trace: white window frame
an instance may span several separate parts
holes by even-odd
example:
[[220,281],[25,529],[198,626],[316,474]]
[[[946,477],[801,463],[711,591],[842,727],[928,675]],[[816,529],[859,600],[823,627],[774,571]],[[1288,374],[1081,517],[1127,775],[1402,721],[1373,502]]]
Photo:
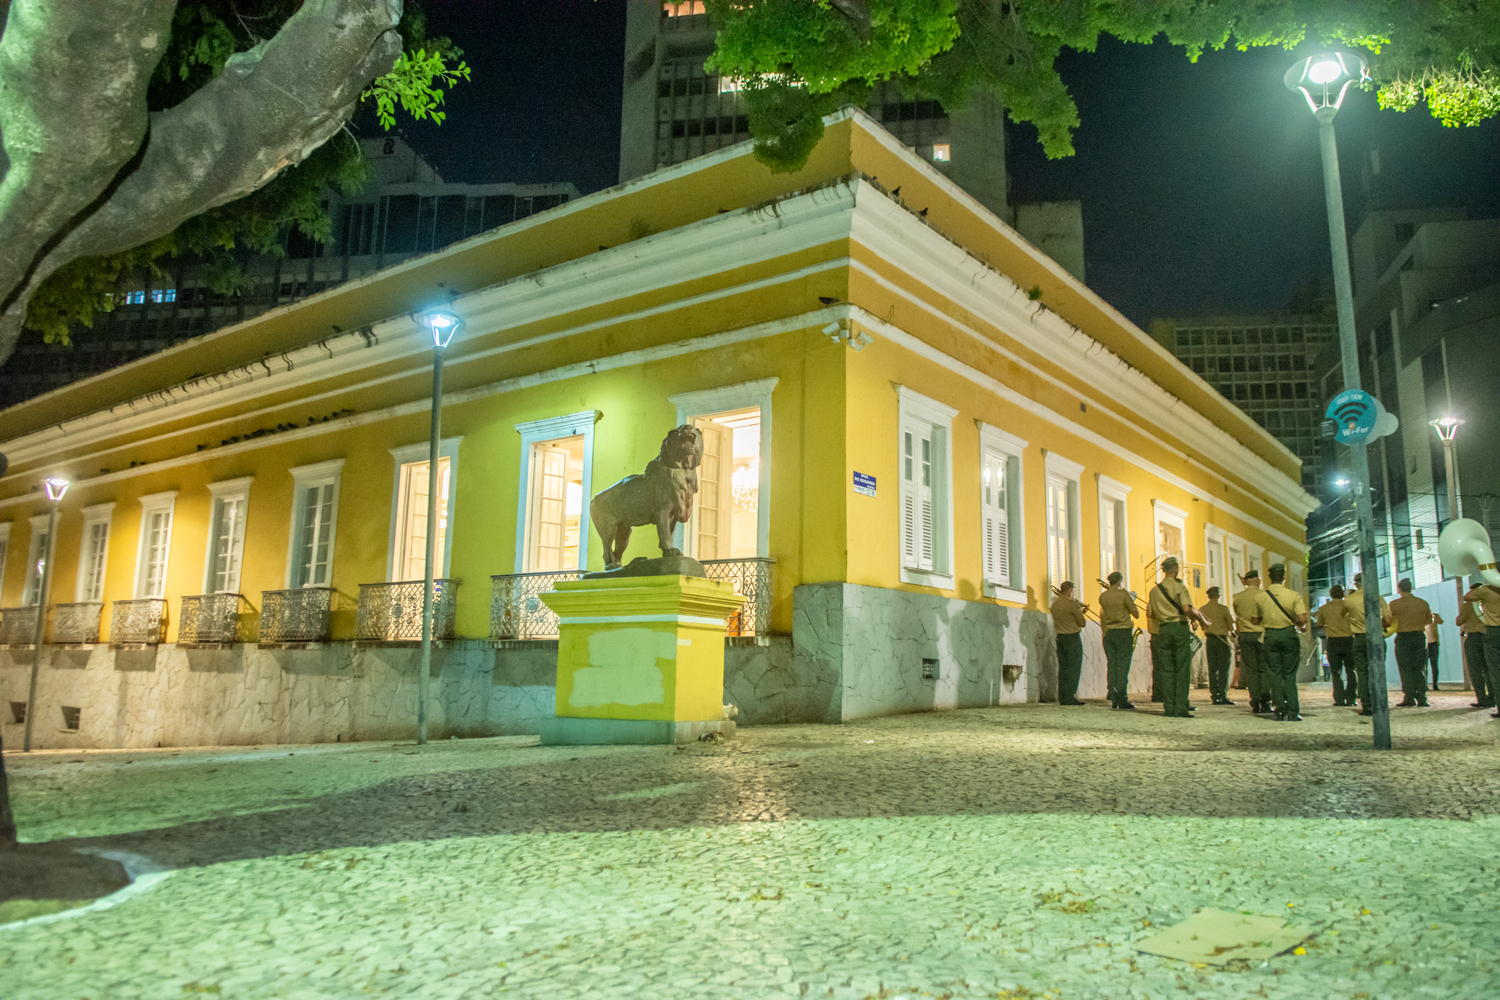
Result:
[[[285,577],[287,589],[298,589],[302,587],[332,587],[336,552],[337,524],[340,496],[341,472],[345,459],[339,459],[288,469],[294,480]],[[329,523],[328,581],[323,584],[297,584],[297,552],[306,490],[332,483],[333,487],[332,512]]]
[[[1208,587],[1219,586],[1221,599],[1225,604],[1229,603],[1236,589],[1231,582],[1232,575],[1230,571],[1229,557],[1226,544],[1227,534],[1221,529],[1213,525],[1205,525],[1205,573]],[[1219,580],[1214,578],[1212,557],[1216,552],[1218,556],[1220,565]]]
[[[986,573],[983,580],[983,593],[988,597],[1018,604],[1026,604],[1025,581],[1025,505],[1024,450],[1029,445],[1027,441],[990,424],[976,420],[980,438],[981,506],[983,510],[983,470],[991,459],[1003,459],[1005,463],[1007,519],[1009,543],[1009,579],[991,580]],[[985,566],[985,542],[981,523],[980,549],[981,567]]]
[[[893,382],[898,398],[897,453],[898,515],[897,520],[898,562],[901,583],[947,590],[954,589],[953,473],[952,422],[959,410]],[[930,424],[934,432],[933,438],[941,437],[941,442],[934,441],[933,458],[942,465],[935,469],[932,482],[934,523],[933,567],[930,571],[908,567],[900,556],[902,546],[900,508],[900,498],[902,491],[902,442],[906,427],[911,423]]]
[[[175,527],[175,500],[179,491],[174,490],[140,497],[141,515],[136,565],[132,595],[136,599],[154,598],[166,599],[166,582],[170,567],[171,542]],[[148,567],[149,531],[150,520],[156,514],[164,512],[168,515],[166,538],[162,555],[162,592],[159,596],[146,593]]]
[[244,555],[245,527],[248,511],[248,491],[254,476],[248,476],[209,484],[210,500],[210,511],[205,555],[202,593],[206,595],[220,592],[213,589],[215,547],[215,537],[222,508],[225,501],[238,499],[242,504],[242,515],[237,530],[237,543],[239,551],[239,567],[234,576],[234,588],[223,593],[239,593]]
[[[402,469],[404,465],[427,462],[430,457],[430,440],[388,450],[394,459],[394,466],[386,579],[391,582],[398,582],[394,575],[397,559],[398,536],[401,529]],[[447,578],[450,573],[457,477],[457,458],[463,435],[441,439],[439,443],[439,459],[448,461],[448,500],[447,523],[443,551],[438,553],[440,565],[435,570],[435,578]]]
[[[115,502],[108,502],[84,508],[82,512],[82,530],[77,577],[75,585],[75,601],[80,602],[102,602],[107,577],[108,557],[112,532],[112,518]],[[105,524],[104,550],[101,556],[99,571],[99,594],[90,595],[88,586],[89,578],[90,538],[94,525]]]
[[1161,574],[1160,563],[1166,554],[1160,551],[1161,525],[1165,523],[1176,527],[1181,534],[1183,541],[1183,551],[1180,557],[1184,565],[1181,569],[1186,570],[1187,554],[1187,541],[1186,524],[1189,513],[1163,500],[1155,498],[1151,500],[1153,512],[1152,545],[1155,568],[1153,579],[1146,582],[1155,583],[1155,577]]
[[1112,508],[1115,513],[1116,535],[1114,541],[1116,570],[1122,574],[1124,589],[1131,590],[1128,519],[1128,497],[1131,487],[1101,473],[1095,473],[1099,513],[1100,553],[1100,576],[1108,579],[1103,567],[1105,540],[1108,534],[1106,511]]
[[[1232,534],[1226,534],[1225,539],[1226,561],[1226,574],[1230,583],[1230,597],[1246,588],[1242,578],[1249,569],[1249,545],[1244,539]],[[1240,563],[1237,573],[1234,566],[1236,553],[1238,554]]]
[[0,522],[0,594],[3,594],[4,579],[6,574],[6,567],[12,522],[11,521]]
[[1075,599],[1084,600],[1087,589],[1082,570],[1082,544],[1080,498],[1080,484],[1084,466],[1044,448],[1044,487],[1042,499],[1044,513],[1047,505],[1047,490],[1056,482],[1064,485],[1068,504],[1068,546],[1066,576],[1061,580],[1051,579],[1052,566],[1050,554],[1051,538],[1048,539],[1048,557],[1047,561],[1048,587],[1045,604],[1050,605],[1053,594],[1052,588],[1058,588],[1062,582],[1070,581],[1075,584]]
[[[579,525],[578,572],[587,571],[592,528],[589,507],[592,497],[592,473],[594,461],[595,426],[602,413],[596,410],[588,410],[570,414],[515,424],[515,430],[521,435],[518,505],[515,526],[515,558],[513,573],[530,572],[529,520],[533,464],[533,446],[548,441],[577,436],[583,436],[582,503]],[[452,536],[451,520],[448,536]]]
[[1305,586],[1305,562],[1296,560],[1287,562],[1287,585],[1296,592],[1306,597]]
[[[780,378],[773,377],[764,379],[727,385],[709,389],[671,395],[667,399],[676,409],[676,425],[680,426],[697,417],[706,417],[725,412],[758,407],[760,412],[759,475],[757,518],[757,557],[767,557],[770,553],[769,545],[771,496],[772,393]],[[674,529],[674,540],[677,547],[684,550],[685,526],[680,524]]]
[[48,551],[44,557],[39,551],[39,540],[46,534],[50,514],[40,514],[29,517],[30,534],[25,578],[23,587],[21,607],[30,607],[40,602],[41,573],[37,571],[37,563],[44,559],[50,559],[55,551],[55,538],[48,536]]

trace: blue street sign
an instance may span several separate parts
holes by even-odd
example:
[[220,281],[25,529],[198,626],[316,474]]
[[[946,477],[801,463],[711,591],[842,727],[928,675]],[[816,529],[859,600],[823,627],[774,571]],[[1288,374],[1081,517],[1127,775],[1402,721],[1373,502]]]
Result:
[[876,476],[854,471],[853,476],[853,491],[858,494],[870,497],[876,497]]
[[1335,439],[1346,445],[1364,441],[1370,438],[1383,411],[1379,402],[1370,394],[1361,390],[1345,390],[1334,397],[1327,407],[1326,416],[1337,424]]

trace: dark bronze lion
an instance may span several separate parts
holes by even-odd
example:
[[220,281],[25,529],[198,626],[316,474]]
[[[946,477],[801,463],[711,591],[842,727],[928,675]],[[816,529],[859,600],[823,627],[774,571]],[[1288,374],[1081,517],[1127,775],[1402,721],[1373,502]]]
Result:
[[651,525],[656,527],[659,545],[663,556],[681,556],[681,551],[672,545],[675,525],[689,520],[699,484],[697,469],[700,464],[704,447],[702,431],[690,425],[681,425],[669,432],[663,442],[658,456],[649,462],[644,474],[628,476],[595,496],[590,505],[590,517],[604,545],[606,569],[612,570],[620,567],[633,527]]

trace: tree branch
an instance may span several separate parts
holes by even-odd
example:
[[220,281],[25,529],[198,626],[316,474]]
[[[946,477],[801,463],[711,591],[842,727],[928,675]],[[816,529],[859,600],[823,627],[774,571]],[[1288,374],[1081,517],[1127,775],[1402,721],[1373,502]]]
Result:
[[[0,304],[11,307],[47,246],[104,191],[121,167],[137,152],[147,127],[146,91],[153,71],[166,47],[176,0],[17,0],[9,6],[4,35],[0,39],[0,131],[4,144],[4,173],[0,183]],[[10,352],[0,339],[0,358]]]
[[25,287],[0,316],[0,361],[12,352],[32,292],[58,268],[79,257],[116,253],[166,234],[186,220],[260,188],[286,167],[299,162],[342,127],[369,81],[390,71],[402,48],[396,27],[401,15],[401,0],[308,0],[271,39],[231,58],[220,75],[174,108],[151,116],[151,139],[140,164],[95,211],[62,239],[32,271]]

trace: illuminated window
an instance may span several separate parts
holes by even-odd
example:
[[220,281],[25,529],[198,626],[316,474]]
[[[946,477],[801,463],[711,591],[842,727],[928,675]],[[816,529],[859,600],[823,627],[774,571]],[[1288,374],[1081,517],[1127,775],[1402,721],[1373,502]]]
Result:
[[686,0],[686,2],[667,2],[663,4],[664,14],[669,17],[696,15],[705,13],[705,8],[703,0]]
[[936,144],[932,147],[933,151],[933,162],[951,162],[951,148],[950,144]]
[[239,588],[244,545],[246,514],[250,477],[210,484],[211,501],[210,524],[205,570],[204,593],[238,593]]
[[107,503],[85,508],[83,512],[83,542],[80,552],[80,561],[76,591],[76,600],[80,602],[102,602],[111,520],[114,503]]
[[1022,455],[1026,442],[993,426],[981,423],[981,551],[985,595],[1024,602],[1024,544],[1022,466]]
[[[392,540],[388,579],[394,582],[425,579],[429,492],[429,443],[422,443],[390,450],[396,462],[392,517]],[[460,436],[440,441],[438,468],[437,524],[434,546],[434,578],[446,577],[450,561],[450,513],[452,509],[453,472]]]
[[142,512],[134,594],[134,598],[162,598],[166,596],[165,580],[168,566],[176,490],[140,498]]
[[1096,474],[1100,520],[1100,577],[1105,578],[1112,572],[1122,572],[1127,590],[1130,584],[1129,575],[1127,506],[1127,496],[1132,488],[1101,474]]
[[598,414],[593,410],[515,425],[522,439],[516,563],[516,572],[571,571],[588,567],[589,530],[588,507],[592,486],[591,475],[593,431]]
[[[1081,560],[1081,529],[1079,495],[1079,481],[1084,467],[1049,451],[1045,457],[1046,474],[1044,500],[1048,546],[1047,563],[1049,586],[1055,588],[1065,581],[1073,581],[1077,589],[1075,594],[1080,600],[1085,589]],[[1052,597],[1050,589],[1046,597]]]
[[920,395],[902,386],[899,390],[898,474],[901,582],[952,588],[951,421],[958,411],[939,402]]
[[49,515],[43,514],[30,517],[31,534],[27,565],[27,571],[21,606],[31,606],[37,604],[40,598],[41,581],[46,561],[50,553],[49,538],[47,530]]
[[288,584],[289,588],[324,587],[330,586],[339,489],[343,459],[290,469],[294,479],[293,519],[288,566]]
[[144,304],[146,294],[144,289],[125,293],[124,300],[124,304]]

